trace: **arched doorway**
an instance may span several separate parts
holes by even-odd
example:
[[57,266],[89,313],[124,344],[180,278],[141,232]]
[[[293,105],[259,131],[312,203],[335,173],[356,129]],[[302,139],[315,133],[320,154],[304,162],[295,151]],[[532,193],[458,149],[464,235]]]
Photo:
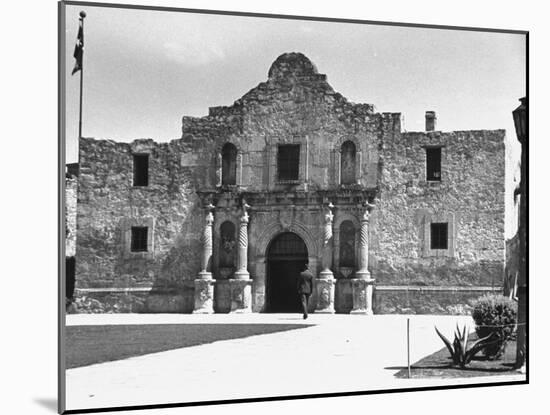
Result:
[[266,312],[299,312],[301,308],[299,297],[297,291],[297,279],[304,266],[308,260],[308,255],[307,248],[303,240],[297,234],[290,232],[286,232],[280,234],[273,238],[267,250]]

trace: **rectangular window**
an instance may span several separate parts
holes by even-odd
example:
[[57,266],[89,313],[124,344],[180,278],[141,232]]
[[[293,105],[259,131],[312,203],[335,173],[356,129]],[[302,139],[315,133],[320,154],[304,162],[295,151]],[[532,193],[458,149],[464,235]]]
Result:
[[300,145],[296,145],[280,145],[278,148],[278,157],[277,161],[278,171],[278,181],[297,181],[299,178],[299,167],[300,149]]
[[131,227],[131,252],[147,252],[148,227]]
[[133,186],[148,186],[149,170],[149,154],[135,154],[133,162]]
[[441,181],[441,146],[436,148],[426,148],[426,154],[427,176],[427,181]]
[[437,249],[442,249],[444,250],[448,249],[448,223],[431,223],[431,239],[430,246],[432,250]]

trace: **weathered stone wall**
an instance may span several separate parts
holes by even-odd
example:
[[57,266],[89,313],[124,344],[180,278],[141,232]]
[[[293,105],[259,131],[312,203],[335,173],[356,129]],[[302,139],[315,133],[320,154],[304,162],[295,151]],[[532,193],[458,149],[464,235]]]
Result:
[[[80,142],[80,173],[78,193],[76,288],[90,297],[106,296],[95,289],[127,290],[127,294],[134,290],[142,292],[146,288],[151,291],[142,301],[134,301],[131,311],[169,311],[180,312],[192,309],[192,301],[188,303],[186,280],[193,278],[199,267],[201,222],[195,211],[198,201],[197,195],[194,190],[200,177],[180,167],[180,155],[186,151],[179,140],[169,143],[158,144],[150,140],[137,140],[130,144],[82,138]],[[149,225],[153,232],[152,251],[147,253],[130,252],[128,233],[132,225]],[[133,153],[150,153],[149,187],[133,187]],[[157,292],[172,292],[173,298],[162,302],[171,304],[166,308],[158,305]],[[125,305],[114,306],[117,301],[110,301],[112,310],[129,311]]]
[[65,220],[66,222],[65,257],[72,257],[75,255],[76,243],[76,226],[77,204],[77,189],[78,177],[72,176],[67,177],[65,183]]
[[[230,280],[235,267],[219,267],[221,226],[227,220],[238,229],[243,197],[250,205],[248,268],[252,282],[252,312],[265,310],[266,252],[269,242],[280,232],[291,231],[299,235],[307,245],[310,267],[317,276],[321,269],[324,211],[330,202],[334,203],[333,270],[335,278],[335,311],[348,313],[352,308],[352,283],[356,269],[339,265],[339,224],[348,219],[356,226],[356,263],[363,202],[377,196],[369,228],[370,270],[381,289],[375,293],[375,312],[459,312],[465,308],[452,301],[466,305],[478,286],[501,286],[504,257],[504,154],[503,131],[402,133],[400,113],[375,113],[371,104],[352,104],[334,90],[303,54],[284,54],[272,64],[267,79],[230,106],[210,108],[208,117],[182,117],[182,137],[165,144],[143,139],[128,143],[82,138],[80,142],[77,230],[76,308],[82,312],[192,312],[194,305],[194,280],[200,270],[201,236],[205,222],[205,204],[214,204],[212,273],[215,280],[214,311],[230,312],[232,299]],[[438,218],[452,223],[452,249],[444,255],[435,255],[425,250],[425,225]],[[294,183],[279,183],[277,172],[277,145],[287,143],[300,144],[299,180]],[[443,178],[439,184],[425,182],[425,145],[443,145]],[[340,151],[344,142],[354,142],[356,153],[356,183],[340,185]],[[228,142],[237,146],[236,185],[221,185],[221,148]],[[148,226],[153,232],[149,253],[130,253],[129,232],[131,226]],[[149,186],[132,186],[134,153],[149,154]],[[448,287],[448,292],[410,289],[419,287]],[[457,287],[472,287],[472,293],[453,289]]]
[[393,287],[389,289],[378,288],[375,292],[373,303],[374,314],[439,314],[462,315],[471,315],[475,301],[479,298],[489,293],[502,293],[500,287],[481,289],[462,287],[447,288],[445,287],[436,287],[441,289],[420,287]]
[[[277,233],[290,230],[298,234],[306,241],[317,241],[322,237],[323,219],[321,202],[328,204],[328,200],[313,196],[309,201],[307,195],[319,190],[324,191],[348,189],[350,193],[363,189],[376,189],[379,177],[379,150],[385,135],[400,131],[400,114],[375,113],[372,104],[352,104],[332,89],[322,74],[302,54],[285,54],[278,58],[270,68],[267,81],[259,84],[231,106],[211,108],[208,116],[200,118],[182,117],[182,139],[194,148],[182,156],[182,166],[210,166],[201,189],[217,190],[217,207],[214,226],[214,240],[219,239],[219,228],[225,220],[238,224],[238,207],[236,203],[223,202],[226,194],[232,199],[231,188],[221,186],[221,163],[219,159],[223,145],[229,142],[235,145],[238,151],[236,188],[232,189],[246,196],[248,201],[253,204],[249,228],[250,248],[248,262],[253,284],[252,309],[261,312],[265,303],[266,265],[265,251],[269,242]],[[292,184],[277,181],[277,145],[291,143],[301,145],[299,181]],[[341,148],[345,141],[353,141],[356,152],[356,183],[342,186],[340,182]],[[220,311],[229,309],[230,299],[229,286],[217,268],[218,245],[215,241],[213,262],[214,275],[217,280],[215,305]],[[352,215],[357,225],[362,212],[359,208],[361,201],[350,199],[345,206],[337,204],[335,222],[342,215]],[[351,306],[350,284],[342,280],[337,284],[338,310],[349,311]],[[318,274],[321,264],[321,253],[317,242],[311,242],[308,251],[313,271]],[[342,278],[336,266],[335,277]]]
[[212,188],[219,183],[219,156],[222,146],[228,142],[235,144],[239,153],[237,164],[237,183],[242,191],[279,191],[288,190],[290,185],[277,183],[276,158],[278,144],[296,143],[301,145],[300,166],[300,184],[291,186],[292,191],[338,188],[339,153],[342,145],[346,140],[354,141],[358,154],[358,185],[365,187],[375,187],[377,183],[381,114],[376,114],[372,105],[351,103],[332,89],[326,80],[326,75],[319,74],[308,59],[300,54],[284,54],[272,64],[267,81],[259,84],[231,106],[210,108],[209,116],[200,118],[182,117],[182,138],[187,143],[191,143],[190,152],[182,155],[182,165],[187,166],[204,166],[207,170],[203,186]]
[[[192,298],[183,282],[194,279],[199,271],[200,237],[205,216],[196,192],[216,194],[209,199],[217,205],[215,214],[212,270],[216,279],[215,309],[228,312],[230,296],[227,271],[218,268],[220,225],[228,220],[238,226],[240,194],[256,194],[261,204],[262,192],[281,195],[280,200],[253,207],[250,226],[250,243],[253,252],[249,257],[249,266],[254,282],[253,308],[257,311],[262,310],[265,291],[265,252],[269,239],[257,244],[266,228],[274,231],[269,236],[291,228],[310,241],[318,239],[323,225],[319,196],[303,202],[307,207],[297,209],[286,225],[277,216],[281,210],[288,211],[293,203],[286,195],[339,188],[340,150],[344,141],[351,140],[356,148],[357,181],[348,189],[375,188],[378,178],[378,150],[381,138],[380,125],[387,116],[375,113],[372,105],[350,103],[333,89],[307,58],[300,54],[285,54],[271,66],[267,81],[260,84],[230,106],[211,108],[208,117],[182,117],[182,139],[160,144],[147,140],[138,140],[130,144],[104,140],[80,139],[79,233],[77,275],[77,287],[88,296],[100,297],[98,289],[141,289],[151,287],[151,294],[161,289],[173,291],[180,298],[178,306],[166,305],[170,311],[192,310]],[[280,183],[277,179],[277,144],[301,144],[299,183]],[[142,223],[154,227],[153,253],[148,254],[130,254],[126,234],[130,226]],[[220,188],[220,150],[227,141],[237,146],[237,186]],[[150,184],[146,187],[132,187],[132,153],[150,153]],[[124,311],[162,311],[162,306],[150,299],[128,309],[126,302],[106,309]],[[309,255],[316,267],[320,253],[315,243],[311,242]],[[121,298],[119,294],[109,297],[103,292],[101,302],[115,304]],[[281,222],[276,229],[271,225]]]
[[[490,131],[460,131],[448,133],[439,132],[394,134],[391,139],[385,140],[381,157],[380,194],[376,209],[373,214],[373,227],[371,233],[371,268],[378,285],[409,286],[479,286],[502,287],[505,254],[504,229],[504,130]],[[436,252],[429,249],[429,226],[431,222],[449,222],[449,250]],[[427,182],[426,177],[426,146],[442,146],[441,182]]]

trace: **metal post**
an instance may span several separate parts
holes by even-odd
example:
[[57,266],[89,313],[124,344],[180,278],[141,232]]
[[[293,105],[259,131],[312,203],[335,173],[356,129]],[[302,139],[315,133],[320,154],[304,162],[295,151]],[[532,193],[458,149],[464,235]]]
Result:
[[410,318],[407,318],[407,360],[408,374],[408,378],[411,378],[410,356]]
[[82,52],[80,72],[80,90],[79,113],[79,132],[78,137],[82,139],[82,113],[83,91],[83,79],[84,45],[84,18],[86,17],[86,13],[82,10],[80,13],[80,19],[82,27]]

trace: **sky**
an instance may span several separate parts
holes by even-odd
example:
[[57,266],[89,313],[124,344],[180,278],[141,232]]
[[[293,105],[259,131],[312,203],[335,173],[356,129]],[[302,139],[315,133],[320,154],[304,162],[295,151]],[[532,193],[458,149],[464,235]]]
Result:
[[436,110],[438,130],[505,129],[507,136],[507,236],[511,236],[513,225],[510,214],[514,172],[519,158],[519,146],[515,134],[511,112],[519,105],[518,99],[526,94],[526,55],[524,35],[453,30],[295,20],[95,7],[66,6],[66,128],[67,162],[77,162],[78,110],[80,72],[70,76],[75,61],[72,57],[78,28],[78,12],[86,11],[85,34],[83,112],[83,136],[128,142],[138,138],[152,138],[161,142],[181,137],[181,119],[182,115],[205,116],[210,106],[229,105],[266,79],[269,68],[278,56],[286,52],[302,52],[312,61],[334,89],[353,102],[374,104],[376,112],[402,112],[404,131],[420,131],[424,129],[424,115],[426,110]]

